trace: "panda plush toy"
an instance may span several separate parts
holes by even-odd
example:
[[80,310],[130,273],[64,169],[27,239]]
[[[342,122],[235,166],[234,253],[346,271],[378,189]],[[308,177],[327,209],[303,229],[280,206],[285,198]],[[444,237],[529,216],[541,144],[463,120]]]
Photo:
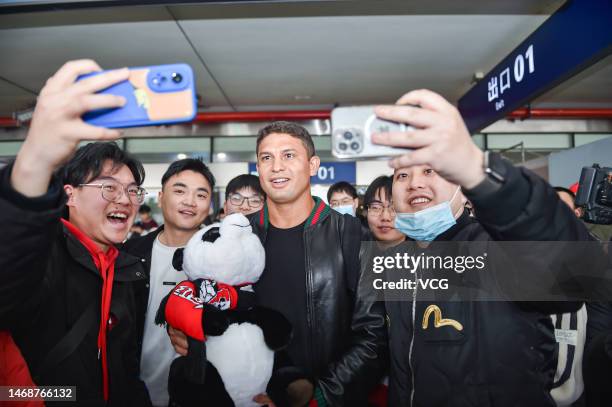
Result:
[[174,256],[173,265],[177,270],[183,269],[189,280],[179,283],[161,303],[156,318],[157,323],[165,323],[184,332],[188,336],[189,348],[188,355],[174,360],[171,366],[168,386],[171,404],[177,406],[259,406],[253,400],[254,396],[265,393],[279,406],[294,404],[287,392],[289,384],[298,379],[306,379],[306,374],[292,366],[283,350],[290,342],[292,326],[283,315],[276,311],[257,306],[251,286],[256,283],[265,267],[265,251],[257,236],[253,233],[248,219],[239,213],[228,216],[219,224],[213,224],[197,232],[183,249],[178,249]]

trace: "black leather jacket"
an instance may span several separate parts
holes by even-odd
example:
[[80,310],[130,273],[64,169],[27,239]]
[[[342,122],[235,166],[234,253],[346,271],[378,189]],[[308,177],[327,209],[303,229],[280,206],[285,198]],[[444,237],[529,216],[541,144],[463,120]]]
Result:
[[[311,361],[311,366],[305,367],[314,374],[317,386],[329,406],[353,406],[366,405],[368,392],[379,380],[387,364],[387,340],[383,304],[367,300],[358,294],[359,279],[363,277],[363,270],[349,270],[350,256],[357,256],[360,249],[360,225],[357,219],[334,211],[317,197],[313,211],[306,222],[303,235],[304,240],[307,301],[306,313],[309,335],[309,354],[305,359]],[[254,231],[265,244],[268,223],[267,206],[250,218]]]

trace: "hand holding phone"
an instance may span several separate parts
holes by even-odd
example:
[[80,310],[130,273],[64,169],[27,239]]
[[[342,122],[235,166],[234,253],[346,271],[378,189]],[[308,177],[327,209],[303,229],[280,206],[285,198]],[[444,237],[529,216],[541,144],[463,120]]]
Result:
[[342,107],[333,109],[331,114],[332,130],[332,154],[339,158],[376,157],[394,156],[406,153],[406,149],[373,144],[371,135],[374,133],[391,132],[403,132],[413,128],[405,124],[381,119],[374,112],[374,106],[356,106],[354,107]]
[[93,109],[112,109],[122,106],[126,101],[120,96],[95,93],[127,79],[129,74],[128,69],[120,69],[104,73],[76,83],[79,76],[102,70],[93,60],[79,60],[66,63],[48,80],[40,93],[27,136],[17,156],[11,175],[11,184],[15,190],[28,197],[40,196],[46,192],[53,172],[57,168],[73,154],[81,140],[113,140],[121,136],[118,131],[89,125],[83,122],[81,116],[86,112]]
[[474,142],[458,110],[440,95],[428,90],[422,89],[409,92],[403,96],[392,106],[378,106],[376,110],[377,116],[387,120],[398,121],[414,125],[415,129],[408,133],[380,133],[376,134],[373,141],[381,145],[407,148],[412,150],[390,160],[389,164],[394,168],[410,167],[417,165],[427,165],[448,181],[467,189],[472,189],[484,179],[484,154]]
[[[195,82],[193,72],[190,66],[185,64],[171,64],[154,66],[129,68],[129,79],[103,90],[98,94],[111,94],[121,96],[126,99],[126,104],[120,108],[95,110],[87,113],[83,116],[83,120],[92,125],[109,128],[122,128],[140,126],[180,123],[193,120],[197,111],[195,93]],[[80,80],[103,73],[97,72],[80,77]]]

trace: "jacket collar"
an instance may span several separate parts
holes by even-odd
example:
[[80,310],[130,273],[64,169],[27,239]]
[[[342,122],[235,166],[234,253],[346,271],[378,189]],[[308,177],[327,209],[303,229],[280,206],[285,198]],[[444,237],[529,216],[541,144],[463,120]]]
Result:
[[154,243],[158,236],[164,229],[164,225],[160,225],[155,231],[148,233],[144,236],[136,237],[132,239],[128,239],[123,245],[119,247],[121,251],[122,248],[129,253],[141,257],[148,257],[150,261],[150,258]]
[[[324,220],[330,214],[331,208],[320,198],[316,196],[312,196],[315,204],[310,214],[305,223],[305,229],[316,225]],[[263,208],[259,211],[258,215],[259,221],[259,226],[266,230],[268,229],[269,225],[269,217],[267,203],[264,203]]]
[[[100,276],[99,271],[95,265],[89,252],[77,238],[72,235],[64,225],[62,225],[62,231],[66,241],[67,249],[70,255],[75,261],[88,270]],[[130,266],[140,263],[138,258],[136,257],[120,251],[115,263],[115,280],[119,281],[130,280],[136,280],[144,277],[144,273],[140,273],[141,269],[133,270]]]

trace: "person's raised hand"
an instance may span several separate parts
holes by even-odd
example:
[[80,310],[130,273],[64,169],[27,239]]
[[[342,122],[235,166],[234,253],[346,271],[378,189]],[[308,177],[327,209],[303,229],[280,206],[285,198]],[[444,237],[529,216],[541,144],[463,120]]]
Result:
[[483,168],[483,153],[473,141],[458,110],[441,96],[429,90],[415,90],[404,95],[392,106],[378,106],[375,110],[376,115],[383,119],[404,123],[411,125],[415,129],[405,132],[393,132],[373,134],[372,139],[374,143],[378,144],[412,149],[403,154],[390,160],[390,165],[394,168],[401,168],[416,165],[429,165],[441,176],[450,182],[460,185],[467,189],[473,188],[481,182],[485,176]]
[[17,156],[11,176],[11,183],[14,189],[26,196],[33,197],[43,195],[47,190],[53,171],[69,159],[76,149],[80,141],[85,140],[105,141],[119,138],[121,134],[118,130],[113,130],[87,124],[80,118],[84,113],[91,110],[121,107],[127,102],[121,96],[95,93],[128,78],[130,71],[126,68],[110,71],[103,74],[92,76],[76,82],[79,76],[102,70],[93,60],[78,60],[65,63],[46,83],[40,93],[27,136]]

